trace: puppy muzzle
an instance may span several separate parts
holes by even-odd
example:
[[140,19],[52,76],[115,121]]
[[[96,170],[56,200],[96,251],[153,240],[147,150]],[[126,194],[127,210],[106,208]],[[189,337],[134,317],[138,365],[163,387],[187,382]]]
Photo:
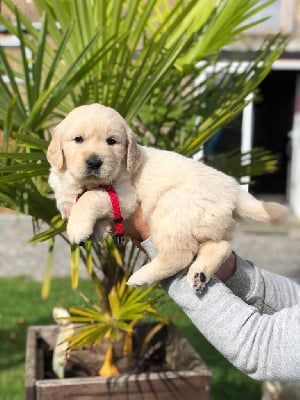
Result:
[[92,174],[94,174],[99,171],[103,163],[103,161],[97,156],[93,155],[86,160],[86,167],[87,173]]

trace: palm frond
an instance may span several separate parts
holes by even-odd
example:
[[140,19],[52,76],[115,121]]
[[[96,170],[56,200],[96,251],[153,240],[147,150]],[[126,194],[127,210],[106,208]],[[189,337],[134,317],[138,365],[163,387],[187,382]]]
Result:
[[223,171],[227,171],[230,175],[234,176],[239,179],[245,176],[258,176],[262,174],[271,173],[275,172],[277,169],[277,160],[275,156],[269,151],[259,148],[255,148],[249,152],[241,153],[239,149],[234,150],[225,154],[220,154],[214,157],[212,161],[207,160],[207,163],[212,165],[216,168]]
[[75,308],[73,307],[69,309],[71,316],[63,318],[74,324],[75,333],[68,339],[70,346],[75,347],[85,344],[95,345],[104,338],[108,334],[114,337],[119,337],[121,331],[132,332],[134,324],[138,321],[150,315],[156,320],[160,321],[160,325],[169,323],[168,319],[161,316],[156,310],[156,306],[160,298],[159,296],[153,296],[155,292],[155,287],[143,288],[133,288],[126,285],[127,277],[125,273],[122,280],[113,286],[108,295],[109,305],[110,309],[108,313],[102,308],[87,299],[89,306],[81,308]]
[[[264,7],[268,6],[271,1],[248,0],[177,0],[173,2],[158,0],[110,0],[102,1],[34,0],[41,15],[41,29],[36,29],[22,12],[16,8],[12,0],[2,1],[16,16],[17,23],[13,24],[0,15],[0,21],[10,33],[17,36],[20,44],[20,57],[13,57],[6,48],[0,47],[0,129],[4,131],[0,170],[0,203],[48,224],[50,228],[35,234],[31,242],[51,240],[58,234],[67,241],[64,231],[65,223],[58,215],[47,181],[49,168],[45,156],[51,129],[69,110],[83,103],[99,102],[116,108],[134,127],[143,143],[179,151],[188,156],[195,154],[207,139],[239,113],[247,104],[246,100],[268,73],[274,61],[279,57],[285,46],[285,39],[278,34],[267,39],[260,50],[243,70],[237,65],[235,69],[229,65],[219,68],[221,48],[238,39],[243,32],[258,21],[252,19]],[[111,309],[120,317],[119,325],[111,325],[112,335],[126,325],[125,317],[139,319],[139,302],[146,300],[145,292],[129,290],[122,282],[128,272],[123,269],[127,263],[132,267],[140,258],[129,244],[118,250],[109,238],[104,244],[90,243],[81,248],[72,248],[71,271],[73,288],[78,284],[78,268],[80,258],[86,264],[105,312]],[[259,172],[260,168],[270,171],[274,166],[268,154],[251,152],[250,164],[245,165],[244,155],[232,154],[232,165],[222,165],[237,177]],[[108,330],[99,326],[99,337],[104,337]],[[119,294],[115,296],[111,290],[117,281]],[[151,303],[146,311],[155,315]],[[128,301],[133,306],[126,308]],[[50,278],[50,269],[46,281]]]

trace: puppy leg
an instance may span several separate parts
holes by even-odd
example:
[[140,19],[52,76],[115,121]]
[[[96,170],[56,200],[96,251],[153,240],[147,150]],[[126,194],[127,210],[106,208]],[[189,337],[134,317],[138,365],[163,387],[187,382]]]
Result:
[[218,269],[221,265],[227,258],[230,254],[231,248],[230,242],[223,240],[218,242],[210,241],[205,242],[200,244],[200,250],[195,260],[191,265],[188,272],[187,277],[190,284],[192,288],[196,291],[201,291],[212,276]]
[[103,190],[92,190],[83,194],[78,201],[72,208],[71,214],[68,221],[67,228],[67,233],[70,241],[77,244],[89,238],[93,234],[95,225],[98,219],[99,220],[107,218],[112,218],[111,204],[107,195]]
[[167,255],[159,253],[151,262],[142,267],[131,276],[128,281],[128,285],[136,286],[140,286],[146,284],[152,284],[160,281],[168,277],[173,275],[187,267],[192,261],[194,257],[190,250],[178,250],[176,251],[170,251],[170,254]]

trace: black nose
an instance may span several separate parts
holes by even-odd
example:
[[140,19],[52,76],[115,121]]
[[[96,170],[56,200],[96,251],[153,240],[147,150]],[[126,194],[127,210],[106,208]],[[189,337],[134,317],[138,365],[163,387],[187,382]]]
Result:
[[102,161],[98,156],[91,156],[90,158],[86,160],[86,165],[87,163],[88,170],[96,170],[100,168],[103,162]]

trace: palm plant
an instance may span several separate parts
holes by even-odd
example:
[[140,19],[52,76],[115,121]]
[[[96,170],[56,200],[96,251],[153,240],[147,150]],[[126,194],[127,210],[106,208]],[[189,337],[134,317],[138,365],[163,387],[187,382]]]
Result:
[[[246,106],[248,98],[268,73],[285,46],[285,39],[279,35],[267,38],[243,72],[238,67],[233,72],[228,65],[221,69],[215,68],[222,48],[240,38],[241,34],[259,21],[248,23],[248,19],[273,1],[243,0],[177,0],[173,2],[158,0],[73,0],[34,0],[35,4],[41,14],[41,29],[34,28],[28,18],[15,7],[13,0],[2,0],[16,14],[16,25],[10,22],[0,15],[0,22],[12,34],[16,35],[20,44],[20,57],[14,58],[7,49],[0,46],[0,128],[3,132],[0,174],[0,204],[32,217],[35,234],[30,243],[49,241],[49,256],[42,296],[47,296],[50,285],[51,266],[55,239],[58,234],[68,243],[65,233],[65,223],[58,214],[47,181],[49,167],[45,157],[51,127],[76,105],[98,102],[116,108],[134,128],[143,143],[178,151],[191,157],[218,129],[236,116]],[[94,282],[100,305],[77,313],[83,331],[73,341],[81,344],[84,337],[88,341],[98,335],[116,337],[119,329],[130,333],[139,313],[130,314],[130,303],[136,295],[138,311],[144,309],[139,302],[144,297],[125,290],[121,283],[127,275],[123,268],[125,264],[132,267],[138,258],[136,251],[127,245],[117,248],[109,238],[102,244],[87,242],[83,248],[71,246],[71,280],[73,289],[77,287],[79,258],[83,260]],[[268,153],[256,150],[252,155],[252,162],[243,167],[242,159],[247,155],[235,154],[229,171],[237,176],[256,174],[274,169],[274,161]],[[116,296],[123,310],[116,326],[109,325],[112,320],[99,316],[114,316]],[[39,222],[45,222],[49,227],[43,231],[39,230]],[[217,159],[217,165],[223,167],[224,163]]]

